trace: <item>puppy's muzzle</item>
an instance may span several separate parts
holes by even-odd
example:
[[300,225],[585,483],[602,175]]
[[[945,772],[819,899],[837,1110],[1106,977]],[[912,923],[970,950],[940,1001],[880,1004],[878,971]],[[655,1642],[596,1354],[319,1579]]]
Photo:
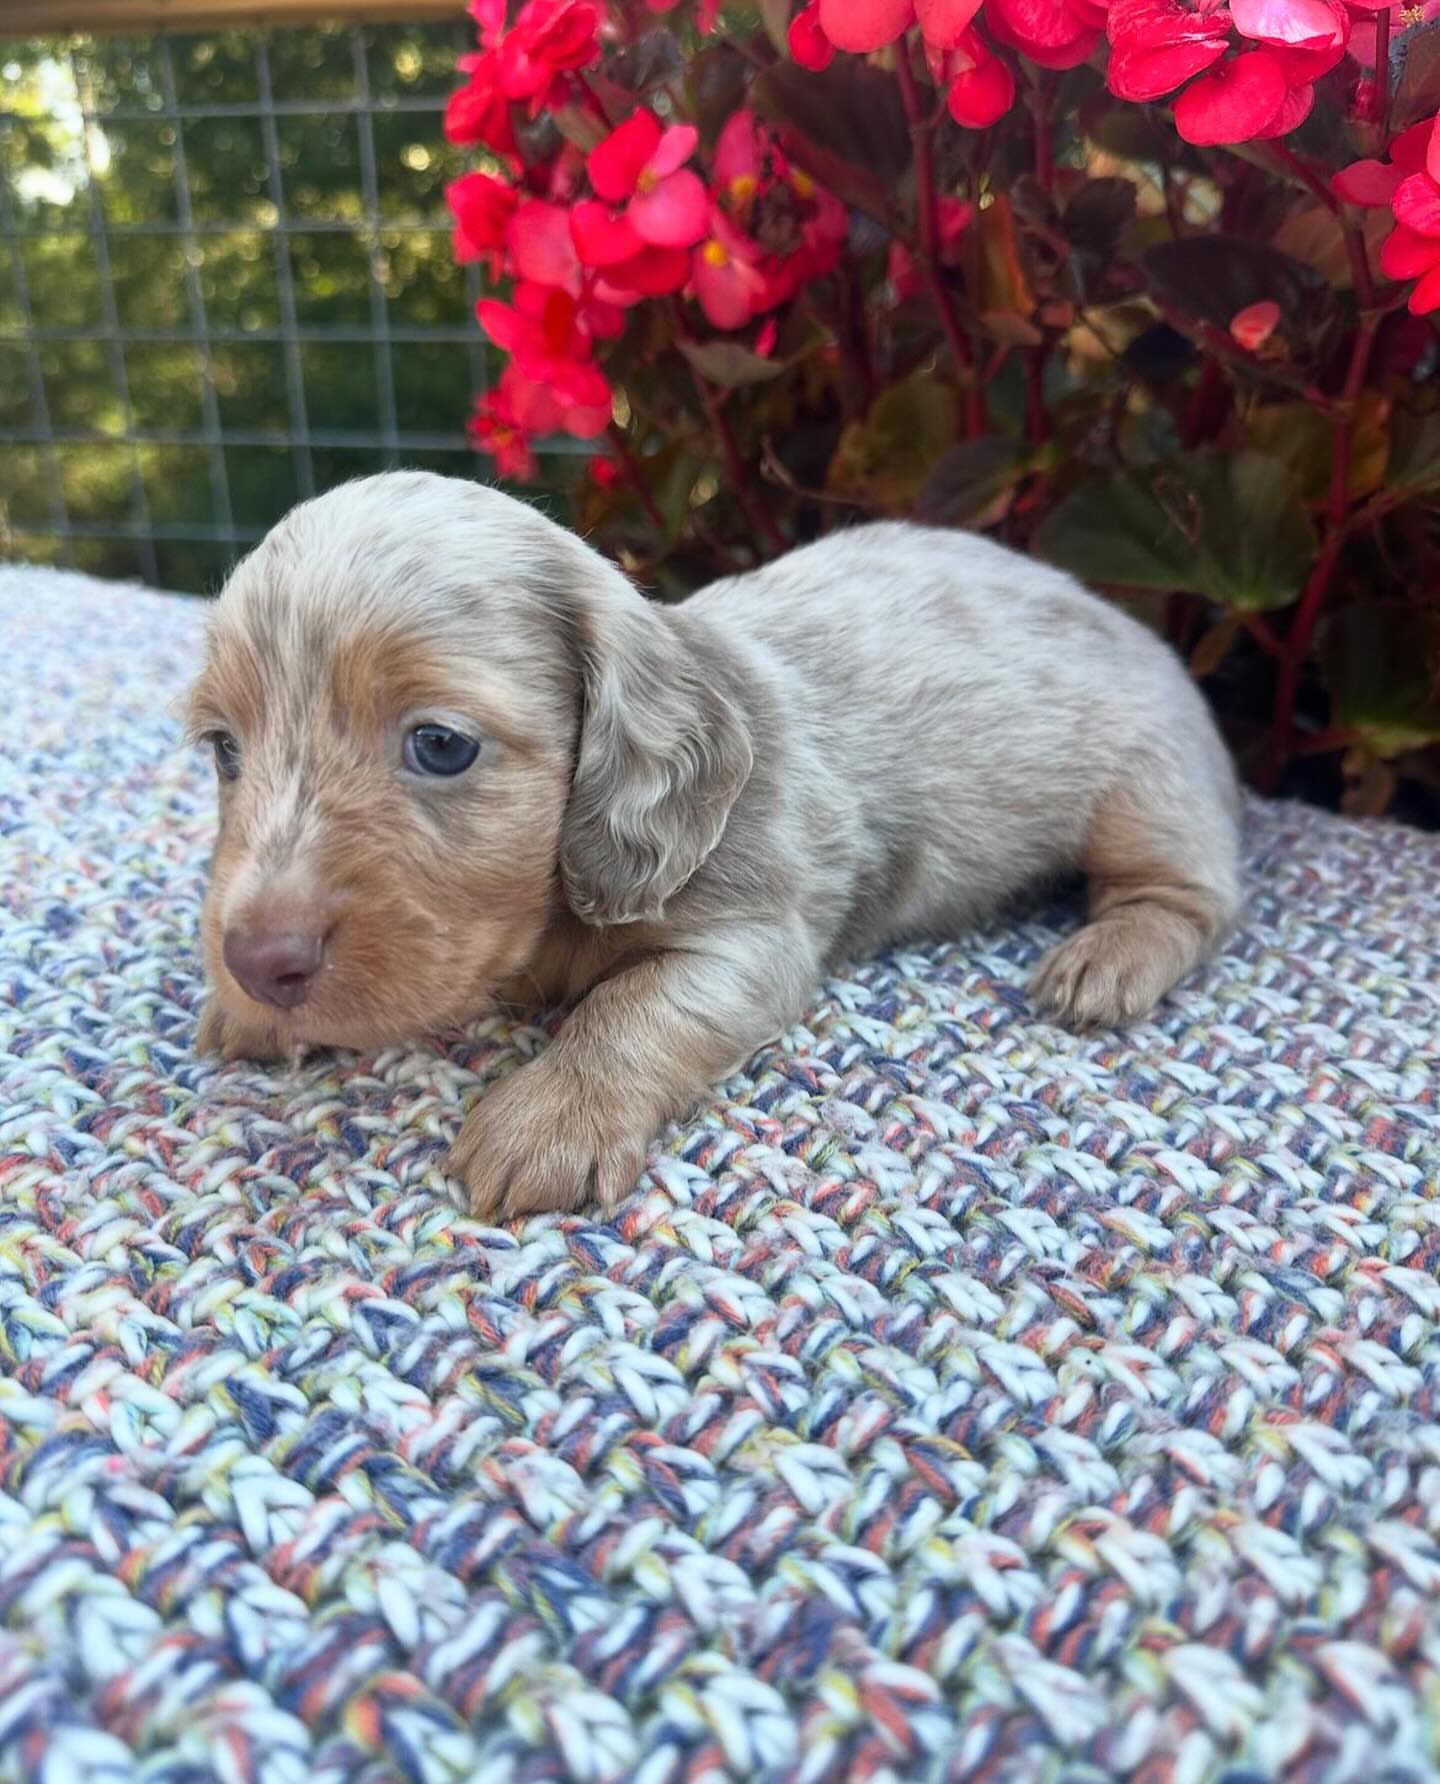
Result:
[[276,1008],[289,1010],[304,1004],[324,959],[327,937],[324,933],[287,930],[242,929],[229,931],[224,938],[223,955],[226,967],[251,1000]]

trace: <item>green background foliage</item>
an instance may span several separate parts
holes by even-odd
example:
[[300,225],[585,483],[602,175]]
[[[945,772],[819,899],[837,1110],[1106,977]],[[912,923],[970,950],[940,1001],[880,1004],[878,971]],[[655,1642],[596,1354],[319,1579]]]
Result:
[[[365,225],[357,117],[329,107],[357,97],[355,33],[344,27],[279,30],[266,39],[274,100],[315,108],[274,120],[290,234],[276,232],[254,34],[228,31],[170,39],[178,106],[257,108],[184,120],[180,145],[169,119],[112,115],[165,109],[155,39],[0,40],[0,178],[6,185],[35,324],[81,337],[41,343],[39,357],[51,427],[90,435],[53,449],[70,522],[99,530],[131,518],[137,469],[156,526],[203,529],[215,521],[213,467],[205,447],[125,443],[128,422],[116,383],[123,370],[136,433],[202,431],[205,369],[197,345],[107,341],[106,289],[93,247],[80,96],[95,113],[90,155],[106,223],[116,322],[122,330],[189,332],[193,321],[183,240],[145,228],[177,223],[176,152],[183,151],[195,223],[226,227],[198,238],[194,269],[211,330],[242,338],[215,345],[210,358],[235,524],[243,544],[299,499],[283,344],[253,336],[283,327],[276,254],[288,254],[299,330],[371,330],[371,247],[391,328],[459,334],[392,346],[396,425],[401,435],[449,436],[449,449],[404,450],[405,462],[464,476],[486,471],[461,441],[470,389],[485,379],[489,354],[472,323],[464,273],[453,261],[443,187],[462,167],[441,133],[440,112],[468,34],[460,22],[368,27],[360,34],[372,103],[380,230]],[[53,536],[45,448],[27,439],[40,428],[23,328],[13,243],[0,242],[0,552],[63,562],[66,542]],[[313,449],[317,489],[384,465],[375,353],[362,341],[303,340],[297,353],[310,429],[351,438]],[[159,539],[154,566],[162,585],[195,592],[215,587],[234,549],[226,543]],[[143,563],[133,540],[77,537],[70,546],[77,566],[106,576],[140,575]],[[429,97],[435,110],[386,111],[393,100]]]

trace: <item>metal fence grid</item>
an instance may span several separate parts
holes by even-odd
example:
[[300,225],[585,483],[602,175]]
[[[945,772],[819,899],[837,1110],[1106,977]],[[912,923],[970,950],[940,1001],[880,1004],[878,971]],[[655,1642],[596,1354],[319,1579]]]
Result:
[[[479,291],[474,267],[460,274],[420,320],[396,320],[386,279],[387,255],[410,236],[433,246],[450,228],[436,187],[427,210],[405,210],[383,200],[376,120],[414,114],[415,136],[445,153],[441,122],[445,91],[374,93],[371,78],[374,27],[350,26],[329,30],[316,97],[279,95],[272,65],[278,33],[250,34],[228,54],[253,57],[253,76],[240,100],[188,99],[177,80],[177,41],[160,34],[143,43],[143,84],[106,83],[92,43],[45,45],[47,81],[73,84],[77,152],[68,203],[37,203],[25,189],[26,155],[11,153],[0,167],[0,277],[9,268],[8,302],[0,306],[0,354],[12,375],[12,399],[0,407],[0,551],[184,587],[211,582],[286,506],[360,470],[404,463],[475,474],[462,429],[472,397],[486,385],[487,351],[470,314]],[[280,134],[328,129],[348,119],[358,148],[351,193],[329,194],[339,216],[293,203]],[[206,192],[202,215],[186,147],[204,130],[227,118],[257,136],[264,166],[263,197],[231,211],[229,195]],[[217,320],[202,277],[209,246],[261,237],[274,264],[273,314]],[[357,244],[368,268],[366,313],[348,322],[306,320],[297,258],[328,242]],[[172,195],[169,215],[125,216],[112,207],[110,138],[135,127],[165,144]],[[226,415],[216,365],[239,347],[277,349],[284,410],[258,426]],[[177,315],[149,326],[124,312],[117,290],[116,254],[174,254],[182,265]],[[92,257],[99,313],[71,324],[35,289],[34,254],[43,243],[55,254],[66,238]],[[159,348],[198,370],[198,409],[171,425],[139,410],[134,363]],[[449,380],[437,413],[401,416],[397,356],[416,346],[463,354],[464,380]],[[315,414],[307,356],[329,349],[332,381],[364,383],[368,413],[331,427]],[[110,410],[103,424],[65,422],[75,364],[63,352],[94,347]],[[274,499],[237,505],[233,490],[235,454],[248,448],[285,456],[289,474],[274,478]],[[178,453],[203,455],[208,500],[203,514],[177,518],[162,498]],[[441,44],[445,67],[467,44],[459,26],[417,27]],[[34,119],[0,108],[0,141]]]

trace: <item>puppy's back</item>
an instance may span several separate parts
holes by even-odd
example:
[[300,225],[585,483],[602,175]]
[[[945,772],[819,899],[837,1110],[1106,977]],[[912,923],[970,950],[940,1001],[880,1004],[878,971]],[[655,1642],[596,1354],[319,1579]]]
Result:
[[[784,715],[785,770],[810,789],[839,788],[860,824],[832,847],[879,855],[895,934],[942,922],[966,922],[1036,876],[1079,865],[1097,806],[1120,784],[1144,784],[1160,805],[1184,803],[1198,786],[1206,809],[1233,818],[1237,802],[1233,771],[1202,699],[1172,651],[1144,627],[1058,570],[973,534],[882,522],[834,534],[750,575],[709,585],[679,610],[765,662]],[[863,921],[849,941],[863,947],[884,937]],[[904,885],[894,899],[896,863],[904,863]],[[866,859],[861,880],[882,871]]]

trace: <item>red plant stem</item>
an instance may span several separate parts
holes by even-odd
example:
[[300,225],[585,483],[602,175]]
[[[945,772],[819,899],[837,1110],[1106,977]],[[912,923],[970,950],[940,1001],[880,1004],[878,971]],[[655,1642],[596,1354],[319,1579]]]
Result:
[[1051,421],[1045,399],[1045,367],[1049,349],[1048,342],[1043,342],[1029,351],[1026,364],[1026,391],[1027,437],[1033,445],[1043,445],[1051,436]]
[[1043,71],[1028,96],[1028,103],[1032,114],[1034,174],[1038,184],[1047,197],[1053,196],[1055,167],[1054,158],[1052,108],[1053,87],[1049,74]]
[[1285,655],[1286,645],[1262,614],[1254,612],[1245,612],[1240,615],[1241,626],[1261,647],[1268,655],[1281,660]]
[[1384,8],[1375,15],[1376,37],[1376,96],[1375,117],[1382,135],[1382,148],[1388,146],[1390,127],[1389,43],[1391,20],[1388,8]]
[[974,376],[974,355],[954,310],[941,275],[939,211],[929,129],[920,101],[904,38],[897,47],[896,70],[911,137],[916,173],[916,188],[920,243],[917,257],[950,350],[962,389],[963,423],[965,437],[976,438],[986,429],[982,394]]
[[[731,486],[757,533],[763,537],[774,553],[786,550],[786,540],[755,488],[729,419],[724,411],[723,402],[687,355],[692,380],[706,415],[721,445]],[[673,299],[671,305],[675,323],[676,341],[683,347],[689,338],[678,299]]]
[[1364,310],[1372,308],[1375,300],[1374,289],[1362,234],[1348,219],[1343,206],[1329,186],[1322,180],[1291,150],[1281,140],[1270,143],[1270,152],[1279,167],[1305,186],[1322,205],[1340,219],[1352,276],[1352,283],[1358,305]]
[[643,472],[617,424],[612,421],[608,430],[609,444],[622,473],[636,495],[647,517],[663,538],[668,530],[664,518],[655,502],[644,477]]
[[1272,738],[1272,769],[1277,774],[1293,752],[1295,711],[1302,671],[1348,528],[1350,502],[1349,467],[1356,404],[1362,390],[1380,317],[1372,311],[1361,311],[1340,402],[1333,417],[1331,449],[1331,473],[1321,544],[1286,638],[1278,675]]

